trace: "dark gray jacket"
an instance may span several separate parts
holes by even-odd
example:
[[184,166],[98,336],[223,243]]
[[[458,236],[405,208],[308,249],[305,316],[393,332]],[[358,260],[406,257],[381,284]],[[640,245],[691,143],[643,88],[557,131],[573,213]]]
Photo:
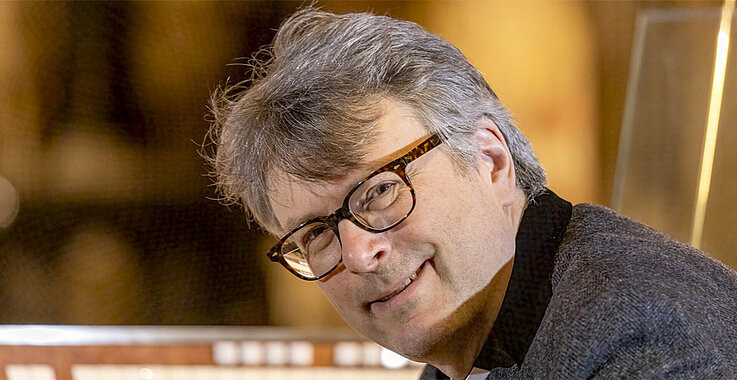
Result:
[[[546,309],[523,360],[510,366],[492,368],[488,379],[587,379],[591,378],[662,379],[737,379],[737,273],[693,248],[678,242],[661,233],[600,206],[583,204],[575,206],[555,257],[550,281],[552,292]],[[428,365],[421,379],[448,379],[439,371]]]

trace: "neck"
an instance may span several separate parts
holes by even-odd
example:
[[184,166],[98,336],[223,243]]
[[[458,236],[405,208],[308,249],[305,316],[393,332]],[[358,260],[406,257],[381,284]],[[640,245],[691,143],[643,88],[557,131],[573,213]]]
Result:
[[443,347],[438,348],[438,353],[433,360],[427,361],[453,379],[464,379],[471,371],[476,359],[487,340],[501,307],[512,270],[514,259],[514,255],[495,275],[485,289],[478,293],[474,298],[485,298],[488,306],[485,312],[480,313],[460,330],[456,332],[443,343]]
[[[443,343],[443,347],[439,347],[437,358],[427,361],[453,379],[465,379],[472,370],[474,363],[490,334],[502,304],[511,275],[514,261],[514,253],[510,258],[496,274],[485,288],[473,298],[482,298],[487,307],[485,311],[481,313],[462,328],[463,331],[459,331]],[[508,218],[517,231],[527,204],[527,198],[522,191],[518,189],[514,203],[508,209]]]
[[510,208],[510,211],[512,222],[518,232],[524,212],[529,202],[527,197],[522,190],[518,189],[515,196],[515,200],[513,204]]

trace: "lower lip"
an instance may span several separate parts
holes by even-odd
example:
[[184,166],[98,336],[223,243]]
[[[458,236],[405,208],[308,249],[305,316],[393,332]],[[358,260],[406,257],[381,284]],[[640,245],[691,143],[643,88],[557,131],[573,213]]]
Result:
[[378,314],[385,313],[402,304],[411,298],[425,276],[427,269],[427,262],[422,264],[420,272],[416,278],[401,292],[388,300],[383,302],[374,302],[370,304],[371,313]]

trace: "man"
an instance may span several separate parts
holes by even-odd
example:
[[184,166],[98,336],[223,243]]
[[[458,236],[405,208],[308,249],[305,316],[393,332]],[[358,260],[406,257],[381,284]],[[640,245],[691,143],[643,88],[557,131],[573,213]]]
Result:
[[217,150],[212,159],[219,188],[227,200],[242,203],[262,227],[280,239],[268,256],[301,279],[314,280],[349,325],[376,342],[411,359],[427,363],[422,379],[507,378],[727,378],[737,374],[737,277],[734,272],[697,251],[604,208],[590,205],[572,206],[547,189],[545,173],[526,140],[484,79],[455,47],[413,23],[367,14],[333,15],[309,7],[291,16],[278,30],[268,61],[253,61],[253,80],[215,95],[213,137]]

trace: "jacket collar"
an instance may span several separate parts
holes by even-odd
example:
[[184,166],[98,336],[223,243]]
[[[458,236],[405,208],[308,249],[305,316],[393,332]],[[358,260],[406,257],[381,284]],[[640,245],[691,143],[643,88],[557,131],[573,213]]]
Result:
[[480,368],[489,369],[497,367],[509,367],[515,364],[521,365],[543,318],[552,294],[551,278],[554,266],[555,256],[571,217],[572,205],[549,190],[547,190],[530,202],[523,215],[516,237],[516,249],[512,273],[502,305],[489,337],[473,366]]

